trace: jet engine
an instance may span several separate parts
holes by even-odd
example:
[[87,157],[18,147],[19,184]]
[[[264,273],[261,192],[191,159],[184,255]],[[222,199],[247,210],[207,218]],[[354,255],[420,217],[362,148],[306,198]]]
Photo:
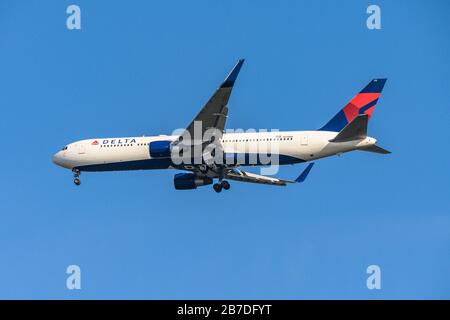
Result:
[[171,155],[171,141],[163,140],[161,141],[154,141],[149,144],[149,152],[151,157],[154,158],[159,158],[164,157],[164,158],[172,156]]
[[208,177],[199,177],[194,174],[195,173],[179,173],[174,176],[174,183],[175,189],[180,190],[196,189],[198,186],[202,186],[211,184],[213,183],[213,179]]

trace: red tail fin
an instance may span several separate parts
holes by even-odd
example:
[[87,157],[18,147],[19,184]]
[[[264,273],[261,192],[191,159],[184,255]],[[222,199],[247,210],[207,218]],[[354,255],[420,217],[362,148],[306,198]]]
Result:
[[387,79],[374,79],[362,90],[342,109],[324,126],[318,130],[325,131],[332,131],[339,132],[349,123],[360,114],[367,114],[370,118],[375,108]]

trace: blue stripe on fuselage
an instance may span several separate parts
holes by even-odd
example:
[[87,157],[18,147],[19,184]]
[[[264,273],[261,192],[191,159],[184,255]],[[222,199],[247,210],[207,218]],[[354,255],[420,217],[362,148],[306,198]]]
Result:
[[172,164],[171,158],[162,158],[160,159],[150,159],[140,160],[126,161],[111,163],[97,164],[78,166],[73,169],[78,169],[81,171],[90,171],[94,172],[105,171],[116,171],[139,170],[162,169],[168,169]]
[[[144,170],[159,169],[167,169],[171,167],[183,169],[184,165],[175,165],[170,158],[162,158],[158,159],[150,159],[126,161],[111,163],[97,164],[78,166],[73,169],[90,172],[113,171]],[[264,155],[263,160],[256,154],[234,153],[236,154],[226,154],[226,159],[230,158],[234,161],[225,161],[225,163],[229,165],[238,164],[243,166],[254,165],[270,165],[271,163],[266,162],[271,159],[269,155]],[[305,162],[305,160],[291,156],[285,155],[279,155],[278,162],[279,165],[293,164],[298,163]]]

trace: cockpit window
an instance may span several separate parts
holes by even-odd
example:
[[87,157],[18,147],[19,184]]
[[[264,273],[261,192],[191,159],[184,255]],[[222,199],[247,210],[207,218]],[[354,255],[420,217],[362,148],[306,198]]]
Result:
[[68,149],[68,146],[64,146],[61,150],[63,151]]

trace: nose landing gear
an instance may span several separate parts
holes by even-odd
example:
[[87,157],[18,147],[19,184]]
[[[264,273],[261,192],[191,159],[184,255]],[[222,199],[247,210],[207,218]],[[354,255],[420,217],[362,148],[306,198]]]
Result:
[[81,184],[81,180],[79,178],[81,173],[80,170],[76,169],[73,170],[74,180],[74,184],[78,186]]
[[222,191],[222,189],[227,190],[231,189],[230,188],[230,186],[229,182],[224,180],[225,181],[218,182],[220,183],[215,183],[213,186],[214,191],[218,193]]

